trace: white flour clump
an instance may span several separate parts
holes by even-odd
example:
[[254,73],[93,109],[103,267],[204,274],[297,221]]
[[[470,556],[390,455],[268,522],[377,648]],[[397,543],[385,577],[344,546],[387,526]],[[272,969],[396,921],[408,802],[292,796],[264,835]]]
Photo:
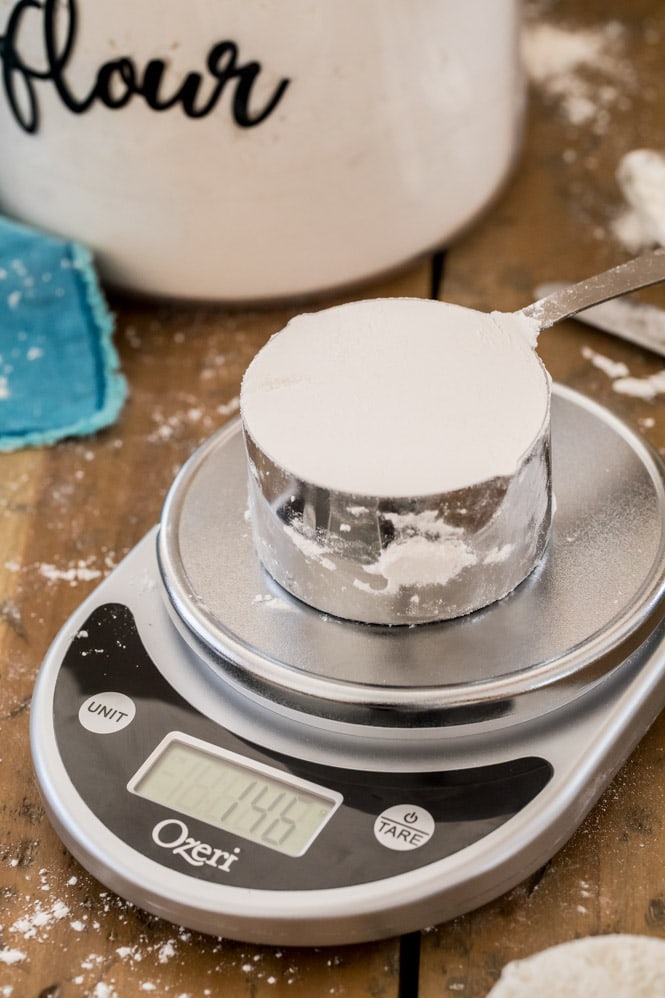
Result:
[[643,936],[614,934],[580,939],[547,949],[526,959],[509,963],[503,970],[499,980],[489,993],[488,998],[532,998],[537,995],[541,998],[654,998],[665,995],[665,940]]
[[588,360],[611,379],[613,390],[619,394],[650,401],[660,395],[665,394],[665,369],[656,372],[641,378],[631,376],[628,367],[622,362],[617,362],[585,346],[581,351],[583,357]]
[[643,378],[625,377],[617,379],[613,383],[613,390],[621,394],[643,399],[646,400],[651,400],[660,395],[665,394],[665,370],[660,371]]
[[635,149],[624,155],[620,161],[616,174],[618,183],[628,206],[615,220],[613,226],[614,234],[629,252],[636,253],[644,249],[665,246],[665,154],[651,149]]
[[[364,573],[381,577],[386,582],[385,591],[396,594],[401,587],[421,587],[434,584],[443,585],[456,576],[466,567],[476,563],[477,555],[466,541],[464,528],[451,526],[436,517],[433,511],[426,511],[420,514],[385,514],[398,532],[406,539],[385,548],[374,563],[364,566]],[[370,589],[367,583],[358,578],[353,584],[358,588]]]

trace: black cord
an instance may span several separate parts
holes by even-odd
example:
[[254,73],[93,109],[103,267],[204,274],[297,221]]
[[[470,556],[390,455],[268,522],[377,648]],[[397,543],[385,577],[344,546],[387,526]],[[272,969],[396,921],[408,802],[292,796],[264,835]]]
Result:
[[419,986],[420,953],[421,945],[421,936],[419,932],[414,932],[401,937],[400,944],[399,989],[399,998],[418,998]]
[[442,288],[445,270],[446,250],[441,250],[434,253],[431,259],[430,282],[430,292],[429,297],[438,301]]

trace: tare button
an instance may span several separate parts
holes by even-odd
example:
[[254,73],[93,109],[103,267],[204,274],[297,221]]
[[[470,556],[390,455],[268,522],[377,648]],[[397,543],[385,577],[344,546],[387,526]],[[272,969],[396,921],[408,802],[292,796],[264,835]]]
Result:
[[433,834],[435,827],[435,822],[431,814],[425,809],[417,805],[403,804],[393,806],[382,812],[377,818],[374,825],[374,833],[377,840],[380,844],[392,850],[403,851],[416,849],[429,841]]

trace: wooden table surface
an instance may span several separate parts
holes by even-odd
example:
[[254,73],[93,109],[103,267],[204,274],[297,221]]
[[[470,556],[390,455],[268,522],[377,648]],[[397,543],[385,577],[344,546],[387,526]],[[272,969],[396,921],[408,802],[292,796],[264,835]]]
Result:
[[[615,931],[665,937],[665,716],[660,717],[571,840],[536,874],[486,907],[415,935],[370,944],[309,950],[250,945],[187,931],[144,913],[115,896],[82,869],[61,844],[45,816],[33,776],[27,733],[34,680],[49,642],[78,605],[157,521],[164,496],[177,470],[199,442],[237,413],[240,377],[254,354],[302,306],[295,302],[264,310],[142,303],[110,296],[117,319],[116,341],[132,394],[116,425],[92,437],[0,456],[0,699],[2,798],[0,865],[0,996],[15,998],[106,998],[147,993],[192,998],[223,994],[226,998],[331,995],[438,998],[449,993],[475,998],[486,995],[505,963],[574,937]],[[478,222],[441,255],[419,259],[397,275],[341,296],[432,295],[472,307],[509,310],[529,302],[539,281],[581,279],[631,255],[615,226],[626,205],[614,173],[623,154],[638,147],[665,148],[665,6],[658,0],[554,0],[527,6],[525,34],[533,42],[539,27],[548,26],[555,68],[547,79],[532,79],[524,151],[505,190]],[[640,384],[665,366],[662,358],[570,320],[541,335],[539,350],[553,377],[602,402],[660,450],[665,451],[665,400],[622,393],[608,361],[621,362]],[[642,294],[642,298],[665,308],[665,286]],[[580,43],[577,63],[565,62],[574,36]]]

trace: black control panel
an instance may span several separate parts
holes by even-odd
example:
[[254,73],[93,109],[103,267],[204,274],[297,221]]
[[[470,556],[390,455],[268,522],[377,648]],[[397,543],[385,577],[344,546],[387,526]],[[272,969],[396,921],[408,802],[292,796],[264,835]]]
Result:
[[[231,733],[198,712],[171,687],[146,652],[130,608],[114,602],[97,607],[70,643],[57,679],[54,700],[54,725],[58,749],[67,773],[87,807],[124,843],[164,866],[207,881],[266,890],[314,890],[366,883],[401,874],[434,862],[469,846],[509,820],[538,795],[552,777],[551,764],[535,756],[481,767],[421,773],[370,772],[313,763],[271,752]],[[164,739],[174,732],[268,768],[279,779],[280,773],[328,791],[339,803],[302,854],[295,857],[129,791],[128,786]]]

